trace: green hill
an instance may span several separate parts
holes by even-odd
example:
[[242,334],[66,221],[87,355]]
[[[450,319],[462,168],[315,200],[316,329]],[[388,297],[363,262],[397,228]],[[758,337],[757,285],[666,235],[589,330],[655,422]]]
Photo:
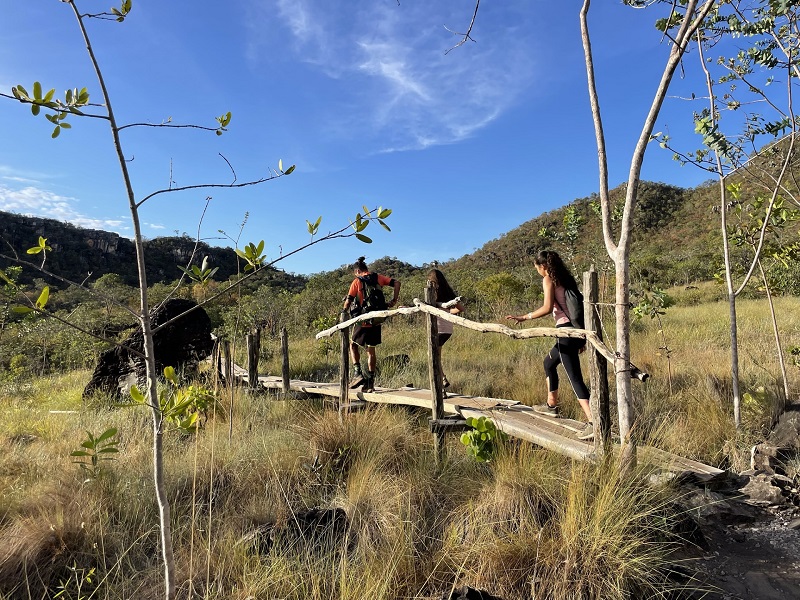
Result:
[[[715,201],[716,187],[706,184],[693,189],[686,189],[662,183],[641,182],[637,210],[634,214],[632,246],[632,278],[651,284],[665,286],[711,279],[722,265],[719,217],[711,211]],[[460,258],[446,267],[457,270],[469,269],[484,274],[500,270],[513,272],[532,268],[532,257],[542,249],[555,250],[565,257],[576,271],[582,271],[593,263],[599,271],[612,269],[603,241],[598,196],[592,196],[577,199],[565,206],[543,214],[528,221],[498,238],[490,241],[473,253]],[[610,192],[614,207],[620,207],[624,199],[624,187],[620,186]],[[614,210],[614,227],[621,214]],[[614,230],[615,240],[619,233]]]
[[[1,253],[8,254],[11,247],[26,260],[25,250],[37,244],[39,236],[46,237],[53,251],[48,253],[46,267],[49,271],[74,282],[95,281],[104,274],[117,273],[127,285],[138,286],[138,278],[133,241],[114,233],[83,228],[51,219],[24,216],[0,211],[0,242],[3,246]],[[237,273],[237,256],[231,248],[213,247],[186,236],[173,237],[160,237],[145,241],[148,284],[169,283],[181,277],[179,265],[185,267],[194,253],[192,264],[200,264],[207,255],[211,267],[219,267],[216,278],[223,281]],[[258,285],[268,282],[275,286],[295,291],[303,287],[305,278],[285,273],[276,269],[268,269],[249,282],[247,288],[255,289]],[[31,269],[24,269],[19,282],[28,284],[42,275]],[[14,263],[0,258],[0,269]],[[47,281],[61,288],[66,286],[62,283]]]

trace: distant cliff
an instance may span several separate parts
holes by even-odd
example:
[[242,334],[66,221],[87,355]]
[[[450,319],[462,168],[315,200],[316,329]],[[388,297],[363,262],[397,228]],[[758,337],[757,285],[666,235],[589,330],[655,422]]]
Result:
[[[72,281],[94,280],[106,273],[118,273],[128,285],[138,285],[138,278],[134,245],[132,241],[115,233],[82,228],[52,219],[25,216],[0,211],[0,254],[10,255],[12,247],[21,258],[37,263],[37,258],[24,254],[27,249],[37,244],[40,236],[45,237],[53,250],[47,254],[46,269]],[[195,247],[195,240],[187,236],[177,237],[160,237],[145,241],[145,250],[148,284],[174,281],[182,275],[178,265],[185,267]],[[237,257],[232,248],[212,247],[200,241],[194,260],[198,265],[208,255],[211,267],[220,267],[214,279],[223,280],[237,273]],[[297,290],[304,285],[304,278],[271,269],[258,280],[279,280],[281,287]],[[21,281],[26,284],[43,275],[34,270],[25,268]],[[0,269],[13,264],[0,257]]]

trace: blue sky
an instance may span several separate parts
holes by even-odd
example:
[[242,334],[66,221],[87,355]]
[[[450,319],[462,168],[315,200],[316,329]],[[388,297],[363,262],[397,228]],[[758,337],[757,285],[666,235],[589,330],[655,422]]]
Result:
[[[310,241],[304,222],[322,216],[321,233],[340,228],[364,205],[391,207],[391,234],[370,225],[371,246],[350,239],[326,242],[279,263],[285,270],[305,274],[333,269],[364,254],[370,260],[388,255],[416,264],[459,257],[542,213],[597,191],[597,155],[589,108],[578,17],[581,1],[483,0],[472,35],[477,41],[445,53],[459,39],[446,30],[464,31],[473,13],[473,0],[254,0],[136,1],[126,22],[90,21],[90,31],[120,124],[137,122],[214,125],[214,117],[230,110],[234,118],[225,136],[200,131],[132,128],[122,134],[138,197],[168,186],[170,174],[177,185],[230,182],[231,172],[220,153],[232,164],[240,181],[262,177],[270,166],[297,164],[294,174],[253,188],[162,194],[141,209],[145,236],[196,234],[207,195],[212,197],[200,234],[213,245],[223,245],[218,229],[235,238],[247,212],[242,242],[264,240],[270,259]],[[52,125],[11,100],[0,97],[0,210],[44,216],[131,236],[130,218],[107,127],[100,120],[70,118],[73,128],[51,141]],[[660,12],[627,8],[618,0],[595,1],[590,15],[599,91],[609,149],[611,186],[627,180],[630,158],[669,49],[652,25]],[[16,83],[30,90],[35,79],[63,96],[63,89],[86,86],[96,102],[101,97],[69,6],[54,0],[5,1],[0,29],[0,91],[7,94]],[[655,144],[647,152],[642,178],[690,187],[708,178],[696,169],[680,166]],[[656,125],[690,148],[696,145],[689,103],[671,97]],[[83,13],[108,10],[111,0],[80,2]],[[689,83],[678,80],[675,95]]]

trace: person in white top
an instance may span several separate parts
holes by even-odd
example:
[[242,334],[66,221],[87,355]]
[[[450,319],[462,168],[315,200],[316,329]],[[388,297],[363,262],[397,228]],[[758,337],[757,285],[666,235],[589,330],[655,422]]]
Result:
[[[544,359],[544,368],[548,384],[548,395],[547,402],[533,407],[534,411],[553,417],[559,416],[558,395],[558,379],[557,366],[562,363],[570,382],[588,422],[578,437],[585,440],[593,437],[592,417],[589,402],[589,391],[582,377],[579,354],[585,348],[586,340],[579,338],[557,338],[556,343]],[[542,307],[524,315],[509,315],[505,318],[518,322],[539,318],[551,314],[555,317],[556,327],[574,327],[566,310],[565,289],[578,290],[576,281],[557,253],[553,251],[540,251],[534,260],[537,271],[543,279],[544,300]]]
[[[438,306],[454,300],[457,296],[440,270],[434,268],[429,271],[428,275],[428,279],[432,284],[436,293],[436,302]],[[452,323],[437,316],[438,344],[440,348],[446,343],[453,333],[454,328]],[[456,304],[446,309],[451,314],[457,315],[463,313],[465,307],[458,301]],[[448,388],[450,384],[443,372],[442,377],[442,384],[444,388]]]

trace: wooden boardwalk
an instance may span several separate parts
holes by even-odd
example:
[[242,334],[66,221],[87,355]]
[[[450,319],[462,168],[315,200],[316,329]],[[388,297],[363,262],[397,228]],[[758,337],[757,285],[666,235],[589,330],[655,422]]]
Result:
[[[492,419],[499,429],[510,435],[579,460],[588,460],[593,457],[594,449],[592,443],[577,439],[578,432],[582,429],[583,423],[565,418],[554,418],[537,413],[530,407],[513,400],[488,398],[448,393],[444,401],[444,409],[447,414],[464,418],[485,416]],[[412,406],[431,410],[431,390],[412,387],[390,388],[376,387],[374,392],[349,391],[349,404],[342,408],[360,407],[368,403]],[[711,479],[725,472],[720,469],[647,446],[639,446],[637,449],[641,458],[662,469],[672,472],[691,472],[701,479]],[[340,391],[339,382],[323,383],[298,380],[290,380],[290,387],[292,391],[334,398],[338,401]],[[260,386],[267,389],[283,390],[283,379],[276,376],[258,376]],[[235,375],[239,379],[249,382],[247,371],[235,365]]]

